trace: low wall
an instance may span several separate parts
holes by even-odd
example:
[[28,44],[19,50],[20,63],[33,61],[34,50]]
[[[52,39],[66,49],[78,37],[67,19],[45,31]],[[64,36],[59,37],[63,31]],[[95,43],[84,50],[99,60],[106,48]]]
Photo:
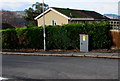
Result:
[[110,36],[113,44],[111,48],[112,49],[120,49],[120,30],[117,30],[113,29],[111,30],[110,31]]

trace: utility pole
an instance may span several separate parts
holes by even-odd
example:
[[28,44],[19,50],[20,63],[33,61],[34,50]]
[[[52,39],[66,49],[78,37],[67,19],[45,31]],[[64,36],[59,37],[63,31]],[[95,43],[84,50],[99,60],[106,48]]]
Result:
[[44,7],[44,0],[43,1],[43,31],[44,43],[44,51],[46,51],[46,40],[45,27],[45,17],[44,10],[45,12]]

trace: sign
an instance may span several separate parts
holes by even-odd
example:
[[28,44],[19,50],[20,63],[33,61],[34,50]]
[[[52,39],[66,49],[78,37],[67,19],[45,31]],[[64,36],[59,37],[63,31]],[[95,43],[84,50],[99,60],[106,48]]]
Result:
[[87,40],[86,39],[86,36],[83,36],[83,41]]

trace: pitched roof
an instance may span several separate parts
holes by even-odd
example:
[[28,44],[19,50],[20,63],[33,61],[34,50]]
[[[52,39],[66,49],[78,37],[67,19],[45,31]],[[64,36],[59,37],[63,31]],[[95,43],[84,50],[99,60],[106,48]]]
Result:
[[101,19],[108,19],[108,18],[94,11],[82,10],[73,9],[65,8],[60,8],[52,7],[52,8],[65,15],[71,18],[88,18]]
[[47,9],[47,10],[36,17],[34,18],[35,20],[41,17],[50,11],[53,11],[64,17],[68,19],[70,19],[70,18],[62,13],[61,13],[56,10],[52,8],[51,8]]
[[94,11],[82,10],[73,9],[65,8],[60,8],[52,7],[50,8],[43,13],[39,15],[34,19],[36,19],[40,18],[42,16],[47,13],[51,10],[69,19],[74,19],[78,18],[81,19],[79,18],[87,19],[85,18],[89,19],[93,19],[91,20],[96,19],[110,19],[108,18],[107,17],[100,14]]

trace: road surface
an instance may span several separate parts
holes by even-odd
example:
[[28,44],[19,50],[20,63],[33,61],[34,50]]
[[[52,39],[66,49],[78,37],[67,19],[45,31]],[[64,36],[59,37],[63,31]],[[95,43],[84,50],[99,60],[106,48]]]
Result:
[[22,79],[118,79],[118,60],[116,59],[110,59],[94,58],[90,58],[72,57],[62,57],[44,56],[31,56],[13,55],[3,55],[3,77],[7,78]]

